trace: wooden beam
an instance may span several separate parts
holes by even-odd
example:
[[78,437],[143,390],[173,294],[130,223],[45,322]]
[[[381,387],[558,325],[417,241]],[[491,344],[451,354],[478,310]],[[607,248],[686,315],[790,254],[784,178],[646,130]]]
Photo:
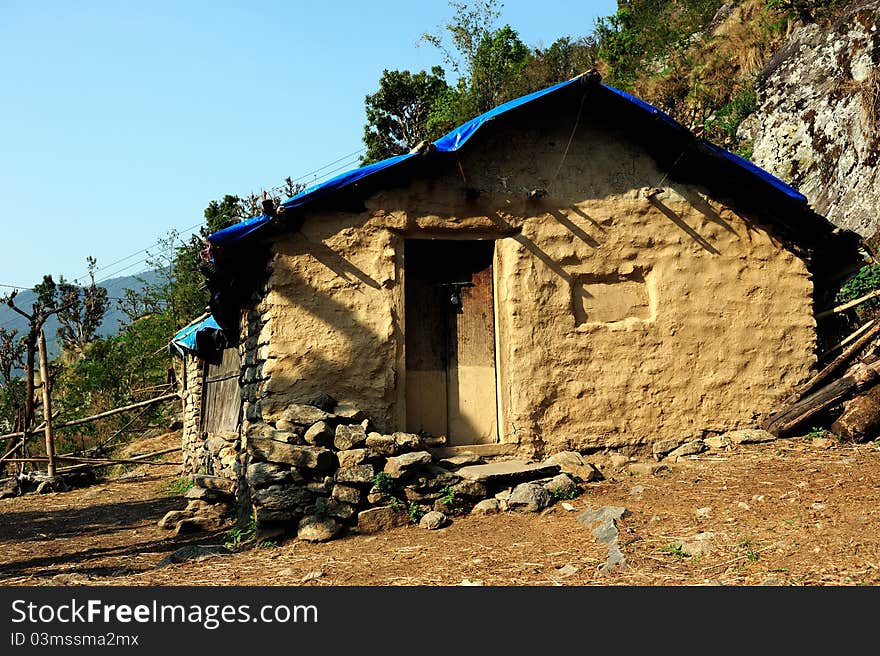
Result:
[[48,356],[44,330],[41,327],[38,334],[38,341],[39,359],[42,388],[45,440],[45,448],[47,456],[47,474],[51,479],[56,475],[54,437],[52,423],[51,400],[51,384],[48,366]]
[[[151,404],[179,398],[179,394],[176,391],[156,398],[132,404],[80,419],[57,425],[54,429],[61,429],[84,424],[123,412],[147,406]],[[11,439],[25,435],[32,435],[39,431],[18,432],[0,435],[0,440]]]
[[[60,460],[85,463],[87,465],[139,464],[155,465],[162,466],[179,466],[183,463],[175,462],[152,462],[145,459],[181,450],[181,446],[171,448],[125,459],[97,458],[87,458],[72,456],[57,456],[56,459]],[[9,458],[7,462],[48,462],[48,458],[42,457],[33,457],[29,458]]]
[[816,316],[816,320],[839,314],[850,309],[879,296],[880,296],[880,288],[858,298],[830,309],[820,312]]

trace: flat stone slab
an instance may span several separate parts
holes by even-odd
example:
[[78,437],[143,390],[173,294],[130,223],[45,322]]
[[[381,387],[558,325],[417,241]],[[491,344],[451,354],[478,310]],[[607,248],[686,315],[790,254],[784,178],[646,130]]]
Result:
[[456,470],[456,474],[467,480],[477,481],[487,483],[495,483],[532,480],[554,475],[560,472],[560,465],[548,463],[532,463],[521,460],[507,460],[480,465],[473,465],[460,468]]

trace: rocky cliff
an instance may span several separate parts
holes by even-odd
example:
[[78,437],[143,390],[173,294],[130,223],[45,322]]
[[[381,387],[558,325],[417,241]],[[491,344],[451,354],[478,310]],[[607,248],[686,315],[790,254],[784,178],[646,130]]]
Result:
[[866,237],[874,236],[880,226],[880,97],[880,0],[854,2],[829,28],[810,23],[794,30],[785,44],[762,70],[757,83],[758,105],[754,120],[743,125],[754,125],[753,162],[798,187],[809,199],[814,208],[839,226],[851,229]]

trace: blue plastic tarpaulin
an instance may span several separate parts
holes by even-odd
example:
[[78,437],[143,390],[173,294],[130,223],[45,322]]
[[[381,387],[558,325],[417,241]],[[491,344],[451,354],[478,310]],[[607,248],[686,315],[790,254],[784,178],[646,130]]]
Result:
[[[459,126],[433,143],[437,152],[453,152],[458,150],[483,126],[499,115],[564,89],[578,82],[582,75],[569,80],[507,102]],[[331,179],[308,188],[284,202],[282,206],[286,210],[303,207],[380,171],[394,167],[413,157],[417,153],[407,153],[346,172]],[[794,188],[754,164],[707,141],[698,139],[710,152],[727,160],[797,201],[806,204],[807,198]],[[208,238],[213,245],[222,247],[236,242],[258,230],[270,221],[271,217],[260,215],[211,234]],[[605,85],[598,85],[603,89],[621,98],[654,117],[668,127],[690,136],[690,131],[663,111],[628,93]]]
[[197,352],[197,347],[196,338],[198,333],[204,330],[211,329],[220,331],[220,327],[212,315],[210,315],[206,318],[184,328],[174,335],[170,343],[182,354]]

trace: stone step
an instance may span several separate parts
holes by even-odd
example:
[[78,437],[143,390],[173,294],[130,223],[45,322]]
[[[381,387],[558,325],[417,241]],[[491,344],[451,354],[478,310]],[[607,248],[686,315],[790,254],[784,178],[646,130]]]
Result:
[[461,467],[455,473],[465,479],[494,485],[535,480],[552,476],[560,472],[560,466],[556,464],[528,462],[521,460],[506,460],[486,464]]

